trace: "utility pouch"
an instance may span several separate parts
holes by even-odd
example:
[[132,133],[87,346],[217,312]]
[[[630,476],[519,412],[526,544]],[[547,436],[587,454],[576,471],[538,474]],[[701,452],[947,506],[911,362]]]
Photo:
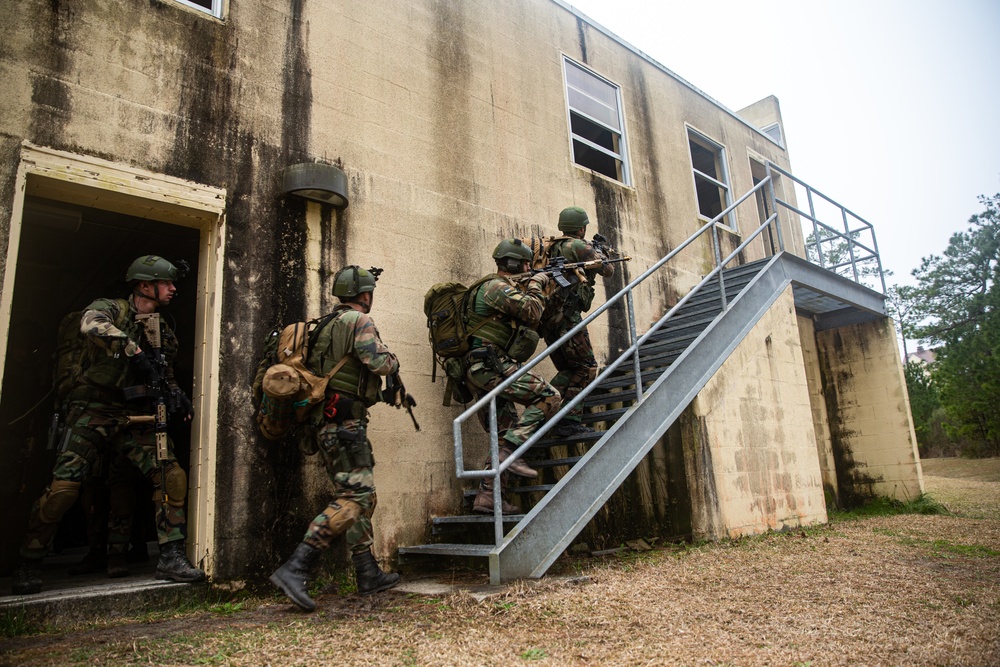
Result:
[[578,297],[581,312],[586,312],[590,310],[595,294],[595,288],[587,282],[582,282],[577,285],[577,289],[576,293]]
[[334,393],[327,401],[324,405],[323,411],[324,419],[329,422],[340,424],[349,419],[354,418],[354,409],[355,399],[350,396],[338,393]]
[[306,455],[312,455],[318,453],[317,429],[306,422],[298,426],[298,432],[295,434],[299,450]]
[[362,468],[370,468],[374,466],[374,461],[370,445],[363,429],[351,430],[340,428],[337,432],[337,437],[351,469]]
[[129,386],[122,389],[125,401],[128,402],[144,400],[148,397],[148,393],[146,385],[132,385],[134,386]]
[[445,396],[443,404],[446,407],[450,405],[452,400],[466,404],[472,401],[473,396],[466,383],[464,370],[464,366],[460,358],[445,358],[443,365],[445,373],[448,379],[446,386]]
[[507,354],[515,361],[520,363],[528,360],[534,353],[539,341],[539,334],[533,329],[522,325],[517,328],[507,348]]

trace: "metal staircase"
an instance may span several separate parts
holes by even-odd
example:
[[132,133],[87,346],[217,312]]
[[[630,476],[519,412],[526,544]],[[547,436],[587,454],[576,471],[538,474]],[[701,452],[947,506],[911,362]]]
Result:
[[[779,296],[791,284],[798,311],[812,314],[818,329],[885,316],[882,294],[859,283],[862,276],[882,275],[871,225],[772,164],[767,178],[581,322],[582,328],[622,301],[627,305],[632,345],[598,374],[598,378],[518,449],[514,456],[542,452],[542,460],[531,458],[531,467],[563,471],[555,483],[509,487],[526,507],[529,494],[542,496],[523,514],[501,516],[496,493],[494,515],[464,515],[432,518],[432,534],[441,536],[460,527],[493,526],[493,541],[485,544],[438,543],[399,547],[401,561],[419,555],[487,557],[492,583],[523,577],[541,577],[575,538],[679,416]],[[714,269],[642,336],[636,336],[632,291],[689,246],[710,236],[716,260]],[[495,485],[506,468],[498,462],[495,398],[503,384],[456,418],[454,428],[457,477],[471,480],[492,475]],[[807,256],[833,268],[828,270],[782,250],[769,258],[741,265],[746,248],[768,229],[783,247],[781,227],[802,218],[812,222],[812,246],[807,245]],[[717,223],[742,204],[757,199],[764,193],[770,216],[727,257],[721,257]],[[490,410],[491,470],[464,470],[462,424],[481,408]],[[603,424],[603,430],[566,439],[547,435],[578,402],[585,406],[584,423]],[[805,188],[810,211],[803,211],[773,194],[777,173]],[[820,222],[813,206],[814,195],[839,206],[844,222],[844,232]],[[547,454],[553,447],[575,443],[586,452],[579,456],[552,457]],[[577,332],[575,328],[522,368],[524,373]],[[870,246],[859,240],[860,232],[871,233]],[[848,216],[863,223],[862,228],[850,228]],[[783,221],[778,215],[779,206],[792,215]],[[864,271],[867,262],[876,262],[877,270]],[[851,260],[843,264],[835,256],[845,255]]]

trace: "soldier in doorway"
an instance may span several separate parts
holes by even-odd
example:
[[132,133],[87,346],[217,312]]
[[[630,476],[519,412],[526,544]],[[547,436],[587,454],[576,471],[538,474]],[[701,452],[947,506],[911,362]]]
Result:
[[[139,319],[169,304],[177,293],[174,283],[186,273],[186,263],[178,262],[181,268],[156,255],[138,257],[125,272],[131,293],[127,299],[99,299],[88,306],[80,319],[80,330],[86,337],[86,361],[69,395],[68,433],[54,466],[52,482],[33,507],[20,552],[22,560],[12,582],[14,594],[29,594],[41,591],[41,562],[58,528],[59,521],[78,499],[81,486],[100,454],[123,455],[153,483],[157,533],[160,551],[155,578],[183,582],[203,582],[206,573],[189,562],[185,549],[187,476],[174,454],[172,441],[158,437],[160,417],[149,418],[157,388],[169,390],[170,417],[188,421],[194,416],[191,402],[174,381],[173,362],[179,344],[171,328],[161,324],[161,354],[157,358]],[[128,544],[110,543],[108,548],[124,550]]]
[[372,518],[377,502],[373,473],[374,461],[371,443],[367,437],[368,409],[381,399],[381,377],[398,378],[399,364],[397,358],[384,344],[369,313],[372,307],[378,270],[369,271],[351,264],[336,273],[332,292],[341,302],[316,328],[306,363],[318,376],[333,373],[326,390],[326,401],[315,406],[305,426],[316,434],[317,447],[333,487],[333,500],[309,525],[302,541],[287,561],[271,575],[270,581],[284,592],[294,604],[307,611],[313,611],[316,605],[308,593],[309,577],[322,552],[330,547],[337,536],[344,535],[351,553],[359,594],[368,595],[391,588],[399,582],[400,574],[382,572],[371,551],[374,539]]

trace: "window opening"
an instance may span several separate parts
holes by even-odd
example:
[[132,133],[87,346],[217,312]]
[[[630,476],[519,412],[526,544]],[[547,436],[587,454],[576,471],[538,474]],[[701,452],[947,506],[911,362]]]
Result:
[[626,184],[629,178],[627,161],[625,155],[625,141],[619,87],[567,59],[565,63],[566,85],[573,157],[574,163]]
[[180,4],[208,13],[217,18],[221,18],[222,14],[222,8],[223,0],[174,0]]
[[[731,202],[727,171],[725,167],[724,150],[722,146],[689,129],[689,146],[700,216],[711,220],[723,212]],[[723,220],[725,224],[732,226],[729,220]]]
[[760,129],[761,131],[772,139],[778,144],[783,146],[782,134],[780,125],[777,123],[773,123]]

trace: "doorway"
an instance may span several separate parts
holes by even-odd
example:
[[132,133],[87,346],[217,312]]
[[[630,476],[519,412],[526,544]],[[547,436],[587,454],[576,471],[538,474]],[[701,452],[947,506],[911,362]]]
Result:
[[[760,236],[763,248],[763,257],[770,257],[778,252],[776,229],[778,222],[777,218],[763,230]],[[763,224],[774,212],[770,200],[767,186],[755,192],[755,197],[758,214],[758,226]],[[767,169],[763,162],[751,157],[750,162],[753,185],[756,186],[767,178]],[[771,184],[774,188],[776,195],[780,192],[779,175],[775,173],[771,173],[775,181]]]
[[[0,576],[10,576],[32,504],[49,482],[59,443],[48,436],[55,412],[52,373],[59,321],[68,313],[81,310],[98,297],[128,297],[123,273],[136,257],[151,254],[188,262],[192,270],[178,285],[178,295],[164,312],[164,320],[177,332],[181,346],[174,366],[179,386],[192,397],[196,415],[193,423],[169,427],[178,458],[189,474],[188,515],[189,557],[207,567],[210,563],[214,494],[204,492],[214,478],[214,468],[204,462],[214,460],[214,437],[206,437],[214,430],[217,365],[218,299],[212,298],[220,273],[224,192],[93,158],[25,145],[19,170],[3,284],[0,353],[0,515],[8,531],[0,557]],[[64,517],[49,560],[65,571],[67,555],[86,552],[85,522],[79,504]],[[155,530],[143,510],[151,495],[139,487],[136,523],[140,525],[138,540],[152,539],[151,560],[155,564]],[[46,573],[46,591],[59,579]]]

